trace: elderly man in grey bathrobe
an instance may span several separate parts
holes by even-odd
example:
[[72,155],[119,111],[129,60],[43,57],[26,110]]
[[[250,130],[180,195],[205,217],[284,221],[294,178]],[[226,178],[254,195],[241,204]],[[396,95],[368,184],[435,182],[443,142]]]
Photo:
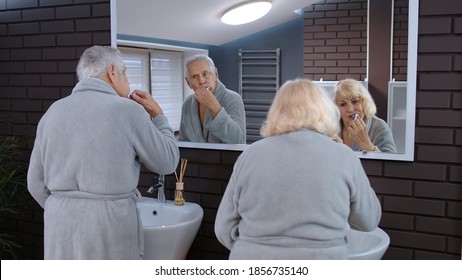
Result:
[[218,80],[218,71],[210,57],[203,55],[197,55],[186,62],[186,80],[189,86],[194,92],[186,98],[183,104],[182,109],[179,137],[180,141],[215,143],[242,144],[246,143],[246,123],[244,105],[241,96],[235,92],[228,89]]
[[143,252],[143,234],[136,203],[139,194],[137,187],[141,163],[154,172],[161,174],[171,174],[177,167],[179,155],[173,132],[161,108],[148,92],[138,91],[130,92],[125,65],[119,50],[109,47],[95,46],[86,50],[81,57],[77,69],[79,81],[69,96],[55,102],[47,111],[39,122],[35,142],[30,161],[27,180],[30,193],[44,209],[44,259],[141,259]]

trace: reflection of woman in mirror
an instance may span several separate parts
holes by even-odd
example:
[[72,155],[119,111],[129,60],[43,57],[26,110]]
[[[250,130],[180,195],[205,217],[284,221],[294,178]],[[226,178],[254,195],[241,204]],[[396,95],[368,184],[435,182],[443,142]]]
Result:
[[356,151],[368,151],[387,152],[396,153],[396,147],[392,133],[386,122],[376,116],[376,106],[369,92],[359,81],[352,79],[346,79],[338,82],[334,89],[334,101],[337,105],[341,114],[341,132],[340,137],[344,143]]
[[286,82],[277,92],[260,133],[265,138],[250,145],[238,158],[217,212],[214,229],[218,239],[230,252],[229,259],[347,259],[347,251],[345,237],[349,226],[366,231],[373,231],[381,219],[381,206],[357,155],[347,146],[334,142],[329,138],[339,132],[339,110],[318,85],[306,79],[298,79]]

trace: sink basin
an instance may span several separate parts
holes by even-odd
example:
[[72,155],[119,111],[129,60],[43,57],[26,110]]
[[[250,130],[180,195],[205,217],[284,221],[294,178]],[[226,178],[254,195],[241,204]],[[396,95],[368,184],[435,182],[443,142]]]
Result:
[[176,260],[185,259],[187,254],[200,226],[203,216],[203,209],[196,203],[187,202],[182,206],[176,206],[173,201],[168,200],[164,203],[160,203],[155,199],[146,197],[142,197],[137,203],[143,228],[144,238],[144,259]]
[[388,248],[390,241],[389,236],[381,229],[378,226],[374,231],[370,232],[364,232],[351,229],[347,233],[347,244],[348,258],[354,260],[380,260]]

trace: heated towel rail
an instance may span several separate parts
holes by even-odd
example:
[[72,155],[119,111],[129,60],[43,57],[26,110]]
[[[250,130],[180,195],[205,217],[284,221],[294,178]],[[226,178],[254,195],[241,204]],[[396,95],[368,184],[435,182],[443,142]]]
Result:
[[280,85],[280,48],[272,50],[239,50],[239,94],[242,96],[246,113],[247,143],[251,143],[257,140],[261,139],[260,133],[260,128],[267,115],[267,113],[274,97]]

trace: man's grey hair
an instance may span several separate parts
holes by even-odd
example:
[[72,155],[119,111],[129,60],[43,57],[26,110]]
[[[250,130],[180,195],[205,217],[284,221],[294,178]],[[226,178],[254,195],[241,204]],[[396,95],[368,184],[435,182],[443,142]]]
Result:
[[118,72],[122,73],[125,64],[123,60],[121,52],[117,49],[112,47],[106,46],[94,46],[89,48],[84,52],[80,58],[77,68],[77,75],[79,81],[85,78],[94,77],[92,78],[97,78],[103,74],[107,69],[109,65],[113,64]]
[[200,54],[198,54],[187,60],[186,65],[186,77],[189,77],[189,65],[194,62],[201,61],[206,61],[209,66],[209,71],[213,73],[216,67],[212,59],[206,55]]

